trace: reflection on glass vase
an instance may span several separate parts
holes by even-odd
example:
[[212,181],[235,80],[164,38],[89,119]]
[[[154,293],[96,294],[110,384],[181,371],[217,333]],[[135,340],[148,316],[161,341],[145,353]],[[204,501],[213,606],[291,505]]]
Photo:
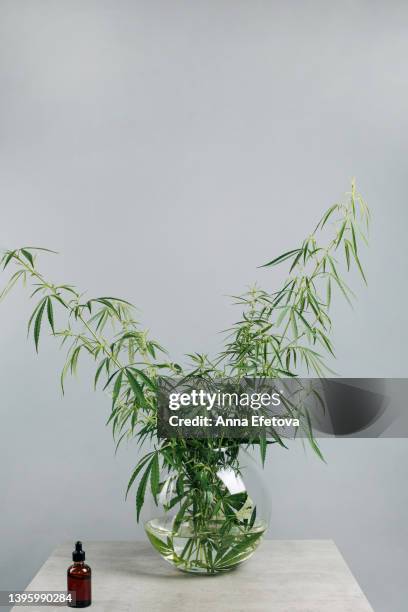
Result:
[[190,483],[184,476],[182,483],[178,473],[168,472],[160,476],[161,490],[156,500],[149,503],[151,515],[159,518],[151,518],[145,522],[145,530],[154,549],[169,563],[181,571],[207,575],[212,575],[233,569],[243,562],[250,558],[260,543],[269,523],[269,505],[265,488],[260,475],[260,469],[248,455],[244,465],[237,471],[228,466],[213,471],[209,468],[193,469]]

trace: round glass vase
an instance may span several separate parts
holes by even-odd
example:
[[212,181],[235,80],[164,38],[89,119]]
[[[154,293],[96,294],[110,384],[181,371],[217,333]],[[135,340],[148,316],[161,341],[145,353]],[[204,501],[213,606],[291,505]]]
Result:
[[259,545],[269,525],[269,500],[260,473],[261,469],[249,456],[245,466],[240,466],[239,471],[227,466],[216,471],[204,470],[197,474],[193,484],[186,490],[181,487],[179,474],[171,472],[160,475],[161,490],[156,499],[146,504],[152,517],[145,521],[145,530],[152,545],[162,558],[180,571],[204,575],[213,575],[232,570],[251,557]]

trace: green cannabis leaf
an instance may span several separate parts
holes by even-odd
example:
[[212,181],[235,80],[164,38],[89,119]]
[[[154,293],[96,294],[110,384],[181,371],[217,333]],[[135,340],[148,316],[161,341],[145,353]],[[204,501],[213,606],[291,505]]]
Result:
[[[117,448],[124,440],[135,439],[140,447],[148,440],[157,444],[154,450],[142,456],[133,471],[126,492],[126,496],[137,480],[136,499],[136,514],[139,519],[149,485],[156,504],[163,487],[176,475],[173,497],[167,506],[177,509],[175,531],[187,521],[193,524],[195,532],[206,536],[188,538],[183,551],[176,551],[174,538],[164,542],[151,533],[147,533],[154,547],[164,556],[183,569],[203,568],[210,573],[225,571],[243,560],[258,544],[263,531],[252,533],[257,524],[256,506],[252,510],[250,519],[240,518],[239,511],[246,501],[246,494],[230,495],[216,474],[222,469],[229,468],[238,474],[240,470],[239,452],[241,447],[258,446],[263,465],[269,444],[286,445],[276,431],[270,441],[263,437],[243,445],[239,440],[224,440],[221,453],[219,441],[212,439],[187,440],[179,438],[159,441],[157,437],[157,392],[159,376],[206,377],[243,377],[272,378],[295,376],[300,367],[321,378],[332,372],[326,358],[336,355],[331,336],[330,307],[335,287],[351,303],[354,295],[342,275],[354,265],[366,283],[366,278],[360,258],[360,243],[367,244],[370,215],[368,207],[353,183],[346,203],[333,204],[324,214],[311,234],[298,246],[270,260],[261,267],[266,269],[281,265],[288,265],[288,275],[282,287],[273,293],[256,287],[233,299],[242,311],[240,318],[226,333],[225,349],[213,359],[199,353],[190,353],[185,367],[171,361],[165,349],[144,330],[136,319],[134,307],[124,299],[104,296],[83,300],[83,294],[69,284],[55,284],[46,279],[37,266],[38,255],[50,250],[36,247],[25,247],[5,252],[0,262],[3,271],[14,269],[0,296],[1,301],[19,283],[33,286],[31,297],[38,300],[27,325],[38,353],[41,335],[46,331],[60,340],[66,351],[66,360],[61,375],[62,390],[67,376],[76,372],[80,360],[86,355],[95,362],[94,384],[109,391],[112,398],[111,412],[107,421],[112,428]],[[306,413],[302,426],[313,451],[322,458]],[[217,524],[221,540],[208,533],[208,524]]]

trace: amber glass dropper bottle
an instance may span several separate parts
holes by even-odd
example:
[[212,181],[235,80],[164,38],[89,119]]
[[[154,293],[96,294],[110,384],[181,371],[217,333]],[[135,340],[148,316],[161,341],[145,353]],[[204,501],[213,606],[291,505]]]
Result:
[[72,554],[73,564],[67,569],[67,590],[73,592],[74,596],[72,602],[67,604],[69,607],[78,608],[82,608],[90,606],[92,601],[91,592],[91,569],[88,565],[84,563],[85,559],[85,552],[82,548],[82,543],[78,540],[75,545],[75,549]]

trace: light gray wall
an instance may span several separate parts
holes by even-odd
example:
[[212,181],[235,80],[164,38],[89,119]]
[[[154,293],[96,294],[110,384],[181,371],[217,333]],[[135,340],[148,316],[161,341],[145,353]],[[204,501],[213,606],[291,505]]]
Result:
[[[282,273],[255,267],[302,239],[327,206],[342,195],[354,174],[372,208],[373,224],[370,250],[364,254],[369,282],[368,290],[353,278],[358,300],[353,312],[339,298],[333,312],[339,372],[346,376],[407,376],[406,364],[407,170],[408,87],[406,71],[408,6],[403,2],[149,1],[0,1],[0,177],[1,203],[0,246],[44,245],[62,252],[58,258],[44,257],[44,268],[53,279],[72,282],[94,294],[111,294],[126,297],[140,306],[142,320],[178,360],[186,351],[216,351],[221,339],[217,333],[239,316],[224,295],[239,292],[256,280],[269,288],[278,286]],[[114,456],[111,434],[103,425],[110,407],[107,398],[91,391],[86,370],[77,384],[70,384],[63,400],[59,394],[57,371],[63,359],[52,342],[45,341],[38,359],[24,337],[29,305],[21,290],[0,306],[1,459],[1,588],[23,588],[56,543],[68,539],[127,539],[140,537],[131,501],[123,503],[123,491],[136,456],[133,445]],[[326,466],[297,446],[289,452],[272,451],[265,471],[273,501],[270,538],[334,538],[377,612],[406,611],[407,487],[407,440],[325,440]]]

